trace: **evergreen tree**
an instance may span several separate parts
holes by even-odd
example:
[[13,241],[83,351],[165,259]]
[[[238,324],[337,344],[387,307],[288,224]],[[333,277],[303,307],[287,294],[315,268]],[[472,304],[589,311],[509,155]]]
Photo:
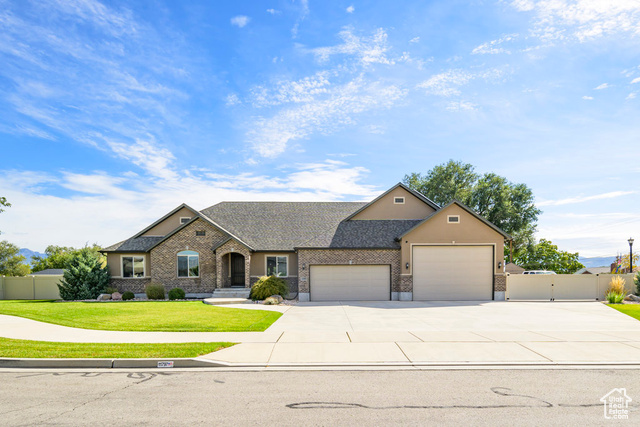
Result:
[[95,299],[102,293],[109,283],[110,277],[107,268],[103,263],[99,256],[90,248],[83,248],[75,253],[66,265],[62,280],[58,287],[60,292],[60,296],[65,300],[72,300]]

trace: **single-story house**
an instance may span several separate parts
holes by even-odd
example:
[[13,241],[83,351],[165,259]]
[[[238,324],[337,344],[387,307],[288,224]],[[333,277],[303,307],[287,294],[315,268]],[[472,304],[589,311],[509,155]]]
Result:
[[590,267],[586,268],[582,268],[576,271],[574,274],[604,274],[611,273],[611,268],[609,267]]
[[122,291],[143,292],[145,285],[152,281],[164,284],[166,288],[181,287],[188,293],[202,294],[233,287],[250,288],[260,276],[276,274],[282,277],[301,301],[360,300],[503,300],[506,288],[503,248],[510,236],[456,200],[441,207],[423,195],[399,183],[369,203],[355,202],[222,202],[200,211],[183,204],[130,238],[104,249],[113,286]]

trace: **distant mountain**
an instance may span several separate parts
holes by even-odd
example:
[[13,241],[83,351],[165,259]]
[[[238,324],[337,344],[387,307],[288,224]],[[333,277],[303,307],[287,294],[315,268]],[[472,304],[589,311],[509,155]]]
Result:
[[593,267],[600,267],[609,266],[616,261],[616,256],[612,256],[608,257],[594,257],[590,258],[586,257],[579,257],[579,261],[588,268]]
[[31,261],[31,258],[34,256],[46,257],[46,254],[34,251],[30,251],[32,250],[25,248],[23,248],[18,252],[26,258],[24,262],[25,264],[30,265]]

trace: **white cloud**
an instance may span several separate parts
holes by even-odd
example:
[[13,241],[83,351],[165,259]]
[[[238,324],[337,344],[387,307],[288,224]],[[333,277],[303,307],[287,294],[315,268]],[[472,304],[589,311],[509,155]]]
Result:
[[228,106],[232,106],[237,105],[242,103],[240,99],[237,94],[233,93],[234,94],[231,94],[226,97],[225,104]]
[[410,43],[418,43],[420,41],[420,37],[418,36],[419,37],[415,37],[409,40]]
[[477,109],[475,104],[465,101],[452,101],[447,104],[446,109],[450,111],[473,111]]
[[550,40],[574,38],[582,42],[593,38],[624,33],[630,33],[634,35],[640,35],[640,2],[636,0],[515,0],[510,4],[519,11],[535,13],[535,19],[532,35],[544,40]]
[[584,100],[593,100],[594,98],[590,96],[589,96],[586,95],[581,98]]
[[601,90],[606,89],[611,87],[608,83],[603,83],[593,89],[595,90]]
[[355,11],[355,7],[352,5],[350,5],[350,6],[346,8],[346,12],[350,14],[351,14]]
[[394,85],[386,85],[379,81],[367,82],[362,76],[341,85],[332,86],[331,89],[300,104],[284,108],[269,118],[261,117],[256,120],[247,135],[248,139],[254,148],[262,157],[276,157],[282,153],[290,142],[308,137],[313,133],[331,133],[346,125],[356,123],[356,116],[365,112],[380,109],[389,108],[406,95],[406,90]]
[[316,95],[327,94],[330,90],[330,77],[336,74],[328,71],[320,71],[313,75],[296,81],[289,81],[285,80],[276,82],[273,88],[269,88],[264,86],[256,86],[251,89],[252,105],[259,108],[267,106],[275,106],[288,103],[296,103],[309,102],[315,99]]
[[267,8],[266,12],[272,15],[276,15],[281,13],[280,11],[272,8],[268,9]]
[[518,34],[510,34],[502,37],[498,39],[485,43],[478,46],[472,50],[471,54],[495,54],[504,53],[509,54],[512,52],[500,46],[505,43],[512,41],[518,37]]
[[327,62],[333,55],[350,55],[357,56],[362,64],[373,64],[377,63],[386,64],[391,64],[394,62],[385,56],[390,47],[387,41],[388,37],[386,32],[382,29],[378,29],[371,37],[361,37],[354,34],[352,28],[345,28],[339,33],[339,37],[342,39],[343,43],[335,46],[314,48],[312,51],[320,62]]
[[[307,201],[370,200],[379,192],[376,188],[361,183],[369,172],[364,168],[333,159],[311,164],[295,165],[280,176],[271,176],[248,173],[234,175],[206,173],[185,173],[168,180],[134,174],[124,174],[113,176],[103,172],[96,172],[88,174],[72,173],[45,174],[31,171],[0,171],[0,188],[13,206],[2,213],[2,237],[20,246],[42,251],[49,244],[80,246],[97,242],[105,247],[129,237],[183,202],[197,209],[201,209],[224,200]],[[71,191],[71,196],[56,196],[60,189]]]
[[640,82],[640,77],[638,77],[634,79],[631,82],[631,84],[634,84]]
[[449,70],[443,73],[437,74],[422,82],[417,85],[418,88],[425,89],[427,94],[448,97],[455,95],[460,95],[459,87],[465,85],[475,77],[472,74],[466,71],[453,69],[455,70]]
[[300,9],[298,17],[294,25],[291,30],[292,36],[294,39],[297,38],[299,28],[301,24],[307,17],[310,11],[309,7],[308,0],[300,0]]
[[636,191],[612,191],[614,192],[609,192],[595,195],[578,197],[567,198],[558,200],[549,200],[538,202],[535,204],[540,207],[547,206],[557,206],[571,204],[582,203],[595,200],[599,200],[608,199],[631,195],[636,193]]
[[635,92],[631,92],[633,93],[629,93],[627,97],[624,99],[630,100],[635,99],[637,97],[637,93]]
[[242,28],[246,26],[250,21],[250,17],[243,15],[239,15],[232,18],[231,17],[230,23],[240,28]]

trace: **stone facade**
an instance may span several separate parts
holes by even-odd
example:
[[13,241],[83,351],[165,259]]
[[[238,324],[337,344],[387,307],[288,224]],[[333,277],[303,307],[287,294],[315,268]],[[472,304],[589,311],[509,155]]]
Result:
[[413,292],[413,276],[411,275],[401,275],[400,278],[400,287],[398,291],[396,292]]
[[494,291],[497,292],[506,292],[506,275],[494,275]]
[[298,252],[298,264],[299,268],[298,287],[300,293],[309,293],[309,268],[313,265],[349,265],[351,260],[351,265],[381,265],[386,264],[391,265],[391,282],[392,292],[400,292],[400,250],[390,249],[376,249],[372,250],[364,249],[345,249],[341,250],[331,249],[300,249]]
[[123,279],[116,278],[112,278],[110,282],[110,286],[117,288],[120,293],[123,293],[127,291],[130,291],[134,293],[145,293],[145,286],[151,282],[151,279],[147,278],[121,278]]
[[[180,287],[188,293],[212,293],[216,286],[216,256],[212,249],[227,238],[222,232],[200,218],[184,228],[151,250],[150,255],[150,263],[151,281],[163,284],[167,291],[176,287]],[[177,273],[177,253],[185,250],[195,251],[199,253],[199,278],[178,278]],[[205,231],[205,236],[196,236],[196,231]]]
[[216,249],[215,256],[216,264],[222,266],[224,265],[223,257],[225,257],[227,264],[224,268],[224,275],[223,272],[223,268],[219,268],[215,277],[217,277],[217,283],[219,288],[228,287],[230,283],[228,265],[228,259],[224,256],[233,253],[238,253],[244,256],[245,260],[245,287],[248,288],[251,286],[250,273],[251,251],[243,244],[234,239],[232,239]]

